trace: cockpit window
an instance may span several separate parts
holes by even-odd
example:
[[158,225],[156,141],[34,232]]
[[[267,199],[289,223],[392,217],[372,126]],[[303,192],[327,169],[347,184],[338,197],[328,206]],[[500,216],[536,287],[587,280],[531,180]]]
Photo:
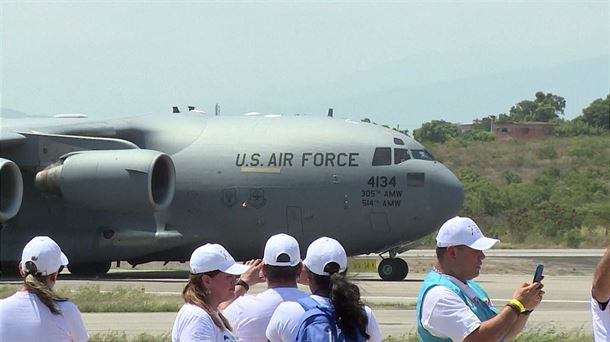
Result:
[[395,144],[398,145],[405,145],[403,140],[399,138],[395,138],[393,139]]
[[394,164],[399,164],[405,161],[410,159],[410,157],[407,149],[399,148],[395,148],[394,151]]
[[387,147],[379,147],[375,149],[375,150],[372,163],[373,166],[386,165],[391,165],[391,148]]
[[434,161],[434,157],[428,152],[425,150],[411,150],[411,153],[414,159],[425,160]]

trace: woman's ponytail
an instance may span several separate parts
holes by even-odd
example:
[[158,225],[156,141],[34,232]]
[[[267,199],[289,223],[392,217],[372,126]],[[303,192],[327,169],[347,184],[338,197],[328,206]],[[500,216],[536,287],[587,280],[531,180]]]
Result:
[[48,285],[48,280],[51,275],[44,276],[38,271],[36,265],[30,261],[24,263],[26,275],[24,279],[24,286],[28,292],[34,293],[45,306],[47,306],[52,313],[57,315],[62,313],[56,303],[58,301],[65,301],[68,299],[58,296]]

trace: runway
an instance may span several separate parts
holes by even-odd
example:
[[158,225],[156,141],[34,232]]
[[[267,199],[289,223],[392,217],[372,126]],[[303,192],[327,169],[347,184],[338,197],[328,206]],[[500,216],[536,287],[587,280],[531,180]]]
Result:
[[[485,260],[481,276],[476,279],[489,293],[496,306],[501,307],[511,298],[514,291],[520,283],[531,281],[535,264],[541,262],[545,264],[545,277],[544,281],[546,294],[542,304],[532,313],[526,329],[554,328],[561,331],[580,329],[588,333],[592,330],[589,307],[589,300],[592,275],[596,263],[604,250],[592,250],[583,253],[571,252],[540,253],[512,251],[505,253],[496,250]],[[402,254],[408,262],[412,271],[404,281],[394,282],[380,281],[375,273],[363,273],[351,275],[360,288],[364,300],[373,306],[384,337],[413,333],[415,329],[415,307],[416,298],[422,280],[434,259],[428,250]],[[163,295],[180,293],[187,277],[186,265],[167,265],[174,270],[159,270],[160,265],[152,264],[139,266],[136,270],[114,270],[109,274],[98,279],[75,279],[69,275],[65,276],[58,283],[58,287],[76,288],[81,285],[94,283],[104,290],[109,290],[118,286],[144,288],[146,292]],[[176,313],[84,313],[83,318],[86,326],[91,334],[112,330],[125,332],[129,337],[144,332],[157,335],[171,331],[172,326]],[[264,284],[259,284],[251,288],[250,293],[256,293],[265,290]],[[390,306],[397,303],[402,304],[398,310]]]

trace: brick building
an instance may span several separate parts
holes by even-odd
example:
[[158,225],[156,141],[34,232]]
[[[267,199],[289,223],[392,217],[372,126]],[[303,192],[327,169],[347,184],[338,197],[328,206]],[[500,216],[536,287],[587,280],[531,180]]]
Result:
[[543,122],[510,122],[502,123],[492,122],[492,132],[494,133],[497,140],[525,139],[536,138],[545,138],[553,135],[555,125],[553,123]]

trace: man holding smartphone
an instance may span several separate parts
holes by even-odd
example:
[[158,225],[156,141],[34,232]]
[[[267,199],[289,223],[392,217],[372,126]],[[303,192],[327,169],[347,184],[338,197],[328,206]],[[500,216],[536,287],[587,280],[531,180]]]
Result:
[[473,279],[478,276],[485,255],[483,251],[488,249],[500,241],[485,237],[472,219],[458,216],[449,220],[442,225],[436,238],[437,244],[437,262],[425,279],[419,294],[416,308],[417,332],[420,340],[425,342],[432,341],[496,341],[509,340],[522,331],[531,312],[541,301],[544,293],[542,284],[538,282],[518,286],[513,295],[513,299],[501,310],[494,307],[488,295]]
[[610,300],[610,247],[604,255],[598,264],[594,274],[591,295],[591,308],[593,320],[593,325],[594,337],[596,342],[606,342],[610,340],[610,309],[607,307]]

